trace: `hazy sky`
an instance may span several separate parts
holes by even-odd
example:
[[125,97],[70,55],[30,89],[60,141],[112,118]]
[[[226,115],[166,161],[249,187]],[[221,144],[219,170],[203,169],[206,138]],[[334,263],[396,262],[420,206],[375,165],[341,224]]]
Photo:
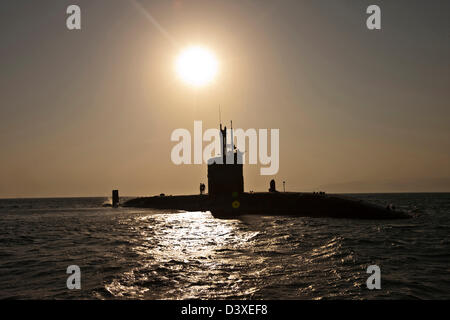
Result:
[[[175,128],[186,128],[193,132],[193,120],[203,120],[203,127],[213,128],[218,126],[218,104],[222,105],[222,119],[241,128],[280,128],[280,170],[275,177],[280,187],[283,180],[290,191],[367,192],[450,191],[450,44],[449,1],[377,1],[331,0],[327,1],[209,0],[198,1],[144,0],[139,1],[165,32],[161,32],[130,0],[43,1],[2,0],[0,4],[0,99],[0,197],[83,196],[109,195],[112,188],[119,188],[122,195],[132,195],[197,193],[199,182],[206,182],[206,165],[174,165],[169,158],[174,143],[169,140]],[[211,85],[195,90],[178,80],[172,66],[179,50],[191,44],[208,46],[220,60],[220,74]],[[245,190],[266,191],[271,176],[259,176],[259,165],[244,167]],[[69,31],[66,27],[66,7],[77,3],[82,9],[82,31]],[[382,9],[382,31],[369,31],[366,27],[366,7],[377,3]]]

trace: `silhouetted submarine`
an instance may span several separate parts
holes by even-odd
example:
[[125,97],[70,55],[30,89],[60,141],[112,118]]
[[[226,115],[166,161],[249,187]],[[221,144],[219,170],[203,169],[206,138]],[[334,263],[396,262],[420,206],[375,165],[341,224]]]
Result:
[[[345,196],[329,195],[322,192],[318,193],[281,192],[275,191],[275,181],[271,180],[269,192],[257,193],[245,193],[244,189],[242,161],[237,161],[243,154],[231,144],[231,150],[227,150],[226,126],[223,130],[220,123],[222,156],[210,159],[208,163],[208,194],[203,196],[204,184],[200,189],[201,195],[195,195],[165,196],[163,193],[159,196],[137,198],[126,201],[122,206],[131,207],[194,211],[210,211],[214,217],[223,218],[233,218],[245,215],[280,216],[280,215],[295,216],[342,218],[361,219],[395,219],[410,218],[408,214],[398,211],[392,206],[383,207]],[[226,157],[231,155],[234,159],[233,164],[226,164]],[[222,161],[216,161],[222,157]]]

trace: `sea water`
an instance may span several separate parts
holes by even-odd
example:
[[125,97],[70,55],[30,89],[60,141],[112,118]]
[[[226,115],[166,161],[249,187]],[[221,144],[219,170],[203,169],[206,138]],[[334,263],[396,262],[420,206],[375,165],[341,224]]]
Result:
[[[383,205],[394,203],[398,209],[410,212],[413,218],[406,220],[358,220],[325,218],[245,216],[239,219],[226,220],[214,218],[209,212],[174,212],[146,209],[101,207],[107,198],[0,199],[0,298],[27,299],[213,299],[392,299],[397,298],[450,299],[450,193],[406,194],[360,194],[351,196]],[[368,265],[379,265],[381,272],[381,290],[369,290],[366,285]],[[81,290],[69,290],[65,284],[69,275],[65,272],[70,264],[80,266]]]

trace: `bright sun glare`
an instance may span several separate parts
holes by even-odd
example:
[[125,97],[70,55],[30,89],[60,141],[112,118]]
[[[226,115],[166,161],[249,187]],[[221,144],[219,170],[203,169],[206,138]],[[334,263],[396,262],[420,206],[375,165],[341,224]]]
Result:
[[192,46],[182,51],[176,60],[175,68],[178,75],[181,79],[189,84],[196,86],[204,86],[212,81],[217,73],[218,69],[218,63],[216,58],[208,49],[198,46]]

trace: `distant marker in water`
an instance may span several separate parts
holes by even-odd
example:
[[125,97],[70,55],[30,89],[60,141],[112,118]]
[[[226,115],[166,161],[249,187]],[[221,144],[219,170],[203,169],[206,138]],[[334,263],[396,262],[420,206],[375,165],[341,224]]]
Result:
[[114,207],[118,207],[119,205],[119,191],[117,190],[113,190],[112,193],[112,206]]

